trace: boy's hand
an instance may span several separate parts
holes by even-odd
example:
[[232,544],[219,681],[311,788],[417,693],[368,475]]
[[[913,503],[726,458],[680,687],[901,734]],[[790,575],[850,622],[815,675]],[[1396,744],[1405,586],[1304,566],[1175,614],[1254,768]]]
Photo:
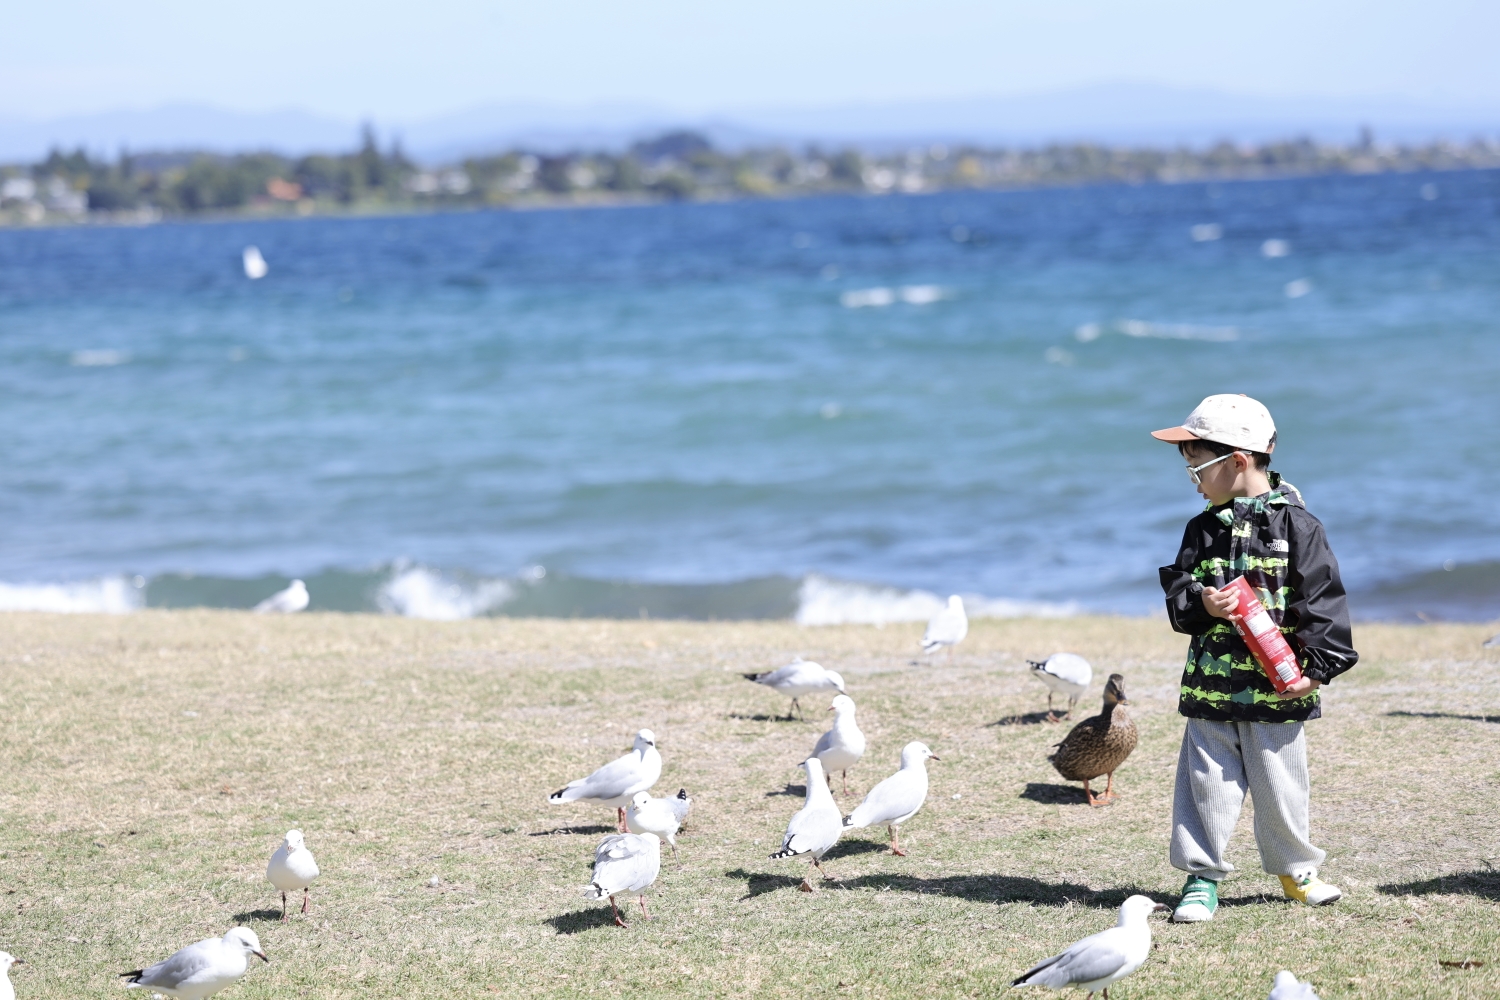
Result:
[[1237,592],[1220,590],[1212,587],[1204,586],[1202,593],[1202,600],[1205,609],[1211,616],[1228,619],[1237,606],[1239,598]]
[[1306,696],[1321,687],[1321,682],[1304,675],[1292,684],[1285,691],[1277,693],[1277,697],[1283,700],[1290,700]]

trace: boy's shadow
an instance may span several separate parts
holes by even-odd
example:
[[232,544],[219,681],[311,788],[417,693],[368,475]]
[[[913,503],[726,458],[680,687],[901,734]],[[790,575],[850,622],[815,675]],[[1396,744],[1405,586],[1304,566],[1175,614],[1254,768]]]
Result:
[[1500,901],[1500,871],[1476,869],[1449,874],[1430,879],[1378,885],[1376,891],[1388,895],[1415,895],[1460,894],[1476,896],[1493,901]]

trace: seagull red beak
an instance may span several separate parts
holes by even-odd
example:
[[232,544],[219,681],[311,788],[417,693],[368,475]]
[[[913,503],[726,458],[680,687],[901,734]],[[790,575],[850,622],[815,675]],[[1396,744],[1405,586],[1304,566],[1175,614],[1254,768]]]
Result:
[[1156,903],[1153,908],[1153,912],[1168,912],[1173,908],[1161,903]]
[[934,760],[941,762],[941,758],[935,754],[929,753],[929,759]]
[[262,951],[257,951],[253,953],[260,958],[261,958],[263,962],[269,963],[269,959],[267,955]]

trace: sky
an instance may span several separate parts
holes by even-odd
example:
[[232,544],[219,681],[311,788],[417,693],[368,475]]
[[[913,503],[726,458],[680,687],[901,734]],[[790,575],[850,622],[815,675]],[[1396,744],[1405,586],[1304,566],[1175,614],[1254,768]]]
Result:
[[469,0],[260,0],[252,4],[206,3],[200,0],[48,0],[44,3],[0,0],[0,34],[9,38],[0,64],[0,116],[42,118],[194,101],[246,112],[296,108],[334,116],[413,120],[487,103],[534,103],[575,106],[636,103],[690,113],[1029,93],[1126,80],[1272,96],[1366,97],[1393,96],[1467,106],[1500,106],[1499,4],[1492,0],[1044,0],[862,0],[760,0],[728,4],[691,0],[571,0],[566,4]]

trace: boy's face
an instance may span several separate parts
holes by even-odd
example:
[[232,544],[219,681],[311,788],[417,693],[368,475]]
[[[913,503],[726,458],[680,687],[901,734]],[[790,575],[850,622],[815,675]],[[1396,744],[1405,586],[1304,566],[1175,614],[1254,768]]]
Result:
[[1214,462],[1216,456],[1210,451],[1194,444],[1186,444],[1180,449],[1188,468],[1202,466],[1206,463],[1215,463],[1199,471],[1196,491],[1214,506],[1226,503],[1239,495],[1245,473],[1254,466],[1248,456],[1241,452],[1234,452],[1220,461]]

